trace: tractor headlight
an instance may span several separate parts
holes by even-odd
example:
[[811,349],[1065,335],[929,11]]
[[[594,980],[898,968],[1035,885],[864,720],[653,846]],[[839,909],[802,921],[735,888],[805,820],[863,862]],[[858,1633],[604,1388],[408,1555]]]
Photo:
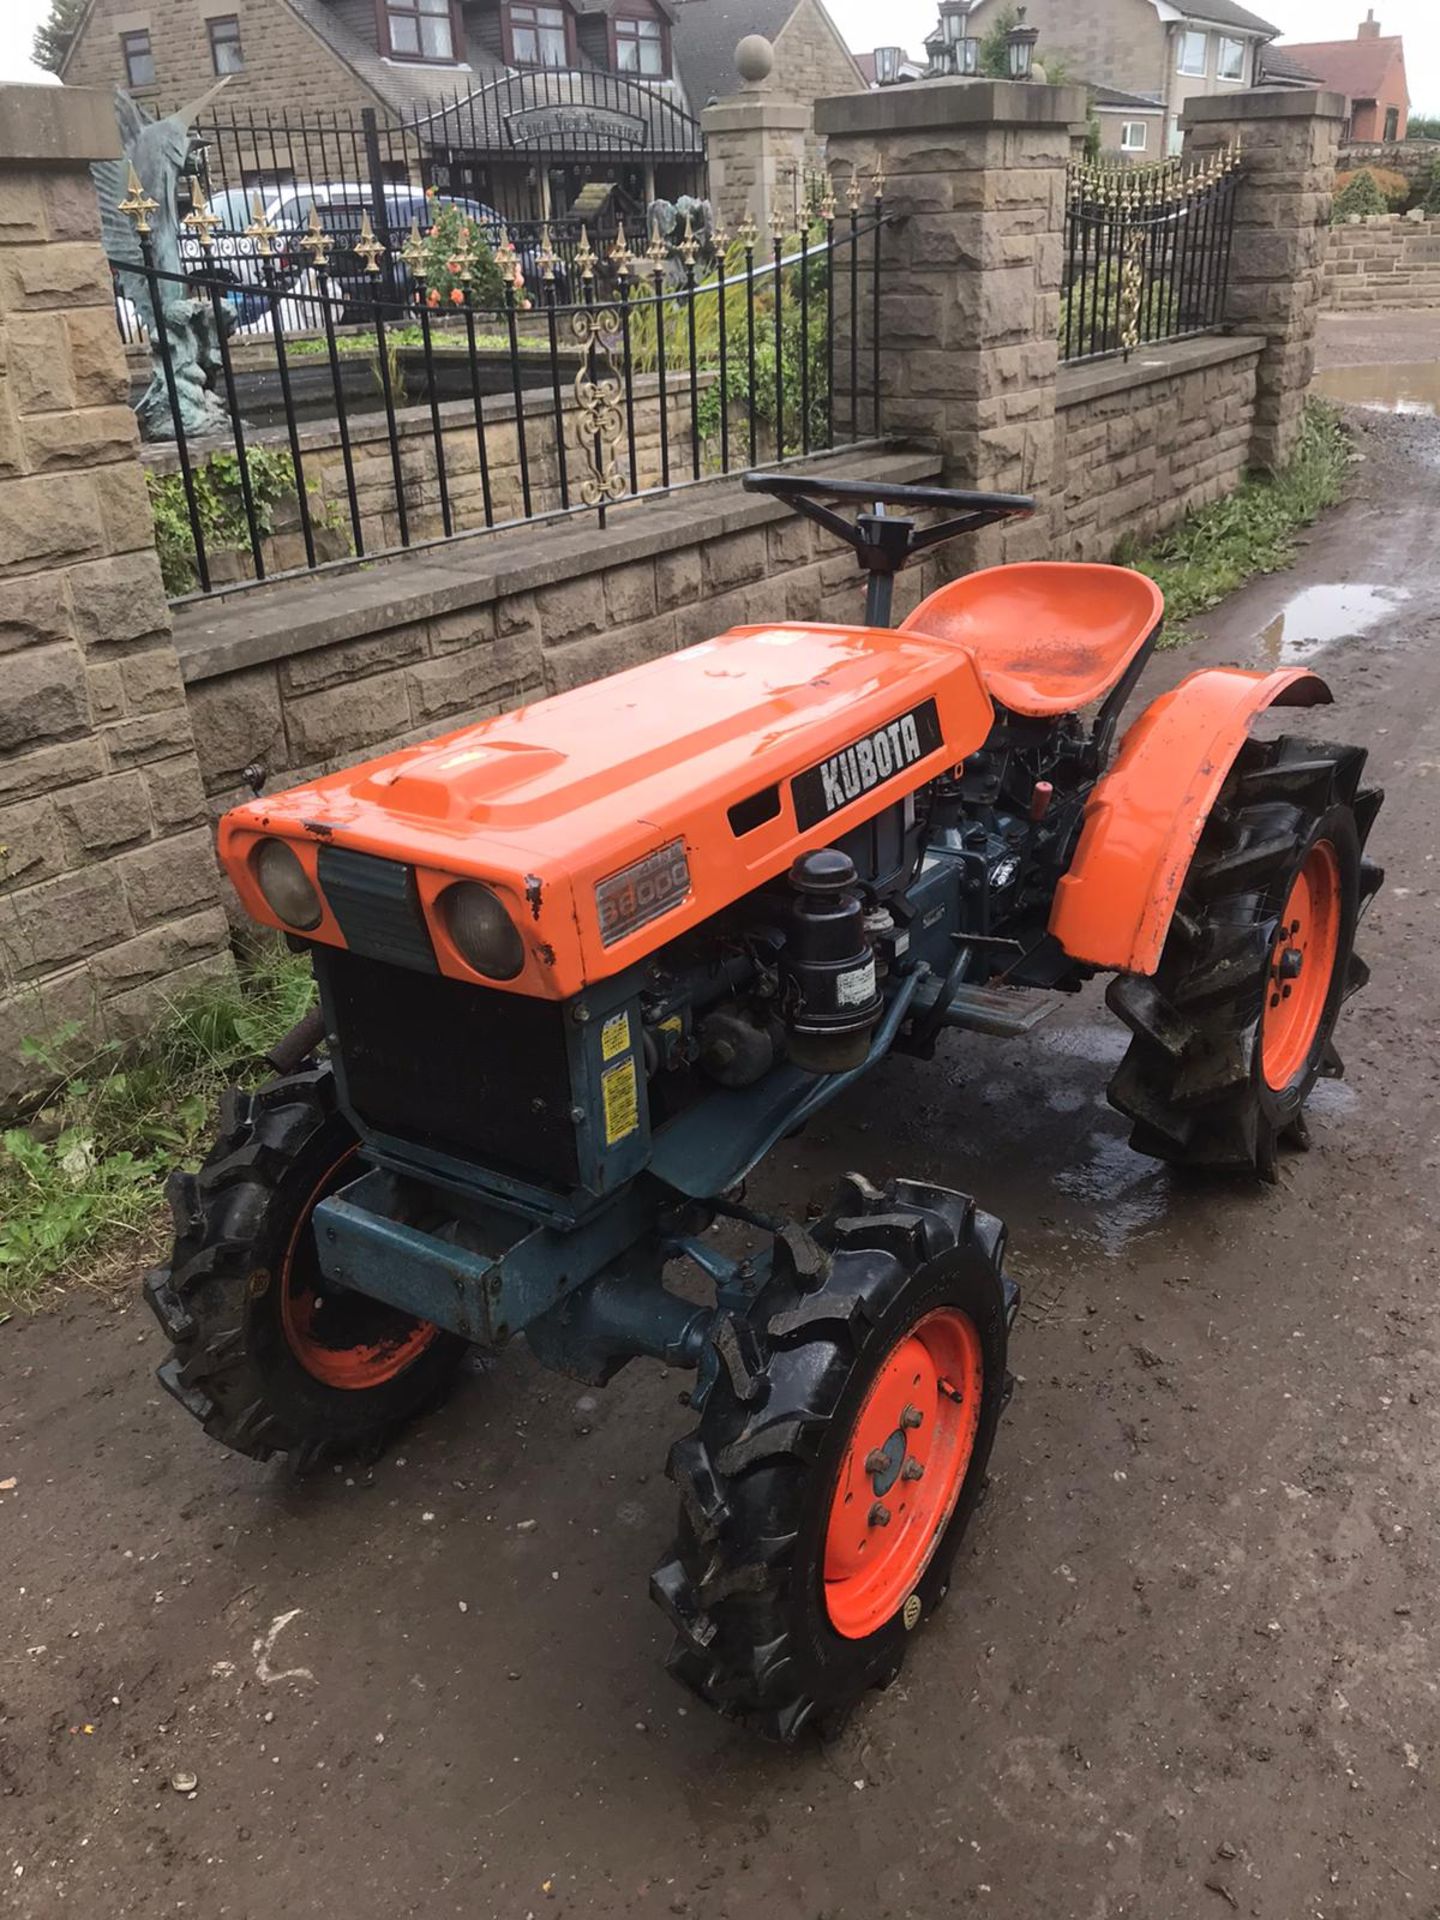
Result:
[[499,898],[490,888],[475,882],[464,882],[448,888],[441,899],[447,927],[458,951],[470,967],[489,978],[510,981],[520,972],[524,963],[524,949],[520,934]]
[[279,920],[300,931],[312,931],[320,922],[323,910],[320,895],[292,847],[283,840],[271,838],[262,841],[253,858],[253,869],[258,887],[267,904]]

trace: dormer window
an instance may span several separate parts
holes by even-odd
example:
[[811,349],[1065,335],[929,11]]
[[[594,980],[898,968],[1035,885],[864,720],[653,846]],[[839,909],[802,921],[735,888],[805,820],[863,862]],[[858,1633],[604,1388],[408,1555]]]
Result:
[[513,0],[506,10],[510,64],[521,67],[563,68],[571,64],[565,10],[561,7],[526,3],[522,0]]
[[667,76],[669,69],[664,27],[657,18],[618,15],[612,21],[614,44],[614,69],[619,72],[659,78]]
[[387,52],[398,60],[455,64],[457,38],[451,0],[382,0]]

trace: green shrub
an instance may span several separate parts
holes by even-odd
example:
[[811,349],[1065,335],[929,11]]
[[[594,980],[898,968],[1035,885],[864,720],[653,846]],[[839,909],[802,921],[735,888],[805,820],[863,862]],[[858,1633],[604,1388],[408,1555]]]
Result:
[[468,250],[471,303],[477,310],[504,306],[504,280],[488,244],[460,208],[439,198],[436,188],[426,190],[431,223],[420,236],[428,305],[448,311],[464,305],[464,283],[460,277]]
[[[720,306],[716,277],[736,280],[724,290],[725,380],[713,379],[699,397],[696,418],[712,467],[716,465],[722,406],[753,407],[757,422],[774,430],[776,406],[775,274],[757,272],[765,260],[764,243],[757,247],[754,287],[754,385],[750,381],[744,247],[734,239],[713,277],[699,282],[694,304],[696,373],[720,371]],[[823,447],[829,440],[827,345],[827,272],[824,255],[817,255],[802,268],[798,263],[783,269],[780,326],[780,398],[785,454],[799,452],[804,444],[800,417],[806,396],[802,370],[808,334],[809,444]],[[667,383],[672,391],[689,378],[690,358],[688,301],[665,301],[664,340]],[[635,374],[653,373],[658,367],[655,306],[652,299],[630,296],[630,363]],[[807,274],[808,315],[802,326],[800,273]],[[798,252],[802,240],[795,234],[782,243],[785,256]],[[737,424],[732,431],[732,447],[739,447],[746,428]],[[836,271],[844,271],[845,254],[836,252]],[[812,246],[822,230],[817,226],[809,235]]]
[[1382,215],[1389,210],[1385,198],[1370,169],[1360,169],[1334,198],[1332,216],[1336,221],[1358,216]]
[[[1374,167],[1364,169],[1379,191],[1387,210],[1400,211],[1410,198],[1411,184],[1405,175],[1393,169]],[[1359,176],[1358,170],[1343,170],[1337,173],[1335,181],[1335,195],[1340,198]]]
[[[1083,276],[1062,295],[1060,326],[1061,345],[1094,353],[1121,347],[1123,267],[1106,262]],[[1139,306],[1139,336],[1141,341],[1163,340],[1178,331],[1179,301],[1174,286],[1152,278],[1142,285]]]
[[25,1046],[38,1088],[49,1090],[49,1103],[31,1125],[0,1132],[0,1309],[32,1300],[47,1284],[74,1275],[103,1278],[123,1261],[127,1277],[164,1230],[163,1185],[171,1167],[195,1157],[212,1125],[215,1103],[227,1083],[256,1069],[264,1054],[306,1011],[314,995],[309,960],[289,954],[277,941],[243,964],[237,979],[211,982],[178,996],[142,1047],[102,1044],[75,1067],[76,1028],[66,1029]]
[[[214,453],[191,469],[197,512],[208,556],[232,552],[249,552],[250,545],[239,459],[234,452]],[[194,541],[182,475],[150,472],[146,475],[165,589],[172,598],[192,591],[198,583]],[[262,538],[273,531],[275,509],[282,501],[296,497],[295,472],[290,456],[261,447],[247,447],[245,458],[257,528]],[[338,517],[331,509],[311,507],[313,525],[338,526]],[[307,481],[307,494],[316,495],[315,483]]]
[[1300,441],[1291,460],[1277,473],[1249,475],[1234,493],[1190,515],[1175,528],[1140,549],[1127,539],[1116,551],[1117,562],[1135,567],[1159,584],[1166,599],[1167,645],[1176,645],[1188,637],[1182,629],[1186,619],[1209,608],[1252,576],[1281,569],[1294,559],[1295,532],[1340,498],[1350,457],[1350,445],[1338,412],[1321,401],[1307,403]]
[[1423,182],[1423,194],[1420,203],[1426,213],[1431,215],[1440,216],[1440,153],[1430,161],[1427,178]]

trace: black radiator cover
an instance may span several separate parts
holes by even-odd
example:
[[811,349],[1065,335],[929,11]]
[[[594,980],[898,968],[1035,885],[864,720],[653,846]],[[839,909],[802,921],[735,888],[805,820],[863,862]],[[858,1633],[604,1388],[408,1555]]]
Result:
[[544,1186],[563,1190],[578,1185],[577,1132],[569,1114],[573,1103],[564,1004],[494,990],[333,948],[312,949],[337,1049],[346,1097],[364,1126]]

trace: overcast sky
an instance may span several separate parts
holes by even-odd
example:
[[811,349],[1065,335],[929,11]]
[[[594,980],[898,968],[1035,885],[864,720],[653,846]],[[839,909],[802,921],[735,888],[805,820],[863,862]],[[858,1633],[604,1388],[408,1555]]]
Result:
[[[1440,113],[1440,4],[1435,0],[1378,0],[1377,8],[1383,30],[1405,36],[1409,86],[1414,110]],[[903,44],[918,56],[925,33],[934,26],[937,15],[935,0],[828,0],[832,13],[855,51],[866,51],[878,43]],[[1281,28],[1281,38],[1309,40],[1352,37],[1365,8],[1361,0],[1253,0],[1254,8]],[[0,80],[39,80],[49,78],[30,66],[29,53],[35,25],[47,9],[47,0],[0,0]]]

